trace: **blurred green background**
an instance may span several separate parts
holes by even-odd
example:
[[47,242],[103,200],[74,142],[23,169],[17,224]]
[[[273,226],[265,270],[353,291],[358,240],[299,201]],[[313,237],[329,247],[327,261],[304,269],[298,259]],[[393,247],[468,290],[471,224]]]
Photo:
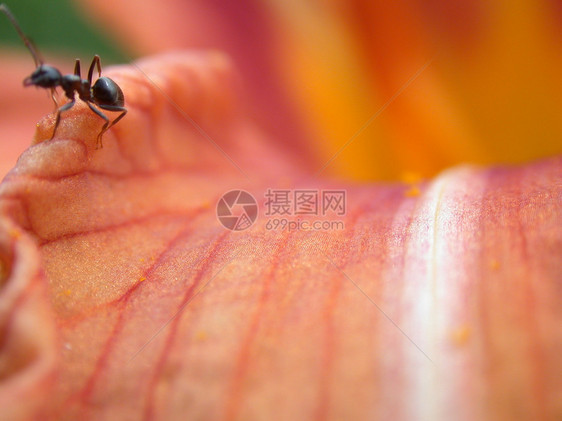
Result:
[[[103,65],[127,62],[131,61],[131,56],[126,53],[124,48],[111,38],[111,28],[103,28],[103,25],[88,18],[85,11],[78,9],[76,2],[65,0],[44,1],[38,0],[13,0],[4,2],[10,9],[20,24],[24,33],[30,38],[42,55],[47,64],[53,56],[61,57],[68,56],[74,58],[81,58],[83,65],[88,65],[94,54],[100,55]],[[10,46],[25,50],[25,46],[10,23],[7,17],[0,14],[0,47]],[[60,69],[64,72],[71,72],[74,63],[72,59],[67,69]],[[30,56],[30,67],[34,66]]]

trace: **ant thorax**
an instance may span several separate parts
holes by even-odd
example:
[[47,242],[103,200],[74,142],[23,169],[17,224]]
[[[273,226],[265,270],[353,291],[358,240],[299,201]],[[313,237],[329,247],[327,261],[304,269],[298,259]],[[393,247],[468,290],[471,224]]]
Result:
[[74,75],[66,75],[61,78],[61,83],[60,85],[69,99],[74,99],[75,93],[78,93],[79,98],[85,101],[89,101],[91,99],[90,90],[90,84],[88,80],[83,79],[78,75]]

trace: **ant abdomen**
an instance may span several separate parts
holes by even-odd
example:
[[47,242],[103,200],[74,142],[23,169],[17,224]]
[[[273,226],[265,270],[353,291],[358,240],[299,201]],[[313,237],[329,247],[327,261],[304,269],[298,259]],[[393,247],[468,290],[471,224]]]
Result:
[[101,77],[97,79],[92,88],[92,98],[94,102],[98,105],[106,105],[122,107],[124,106],[124,95],[120,87],[111,79],[107,77]]

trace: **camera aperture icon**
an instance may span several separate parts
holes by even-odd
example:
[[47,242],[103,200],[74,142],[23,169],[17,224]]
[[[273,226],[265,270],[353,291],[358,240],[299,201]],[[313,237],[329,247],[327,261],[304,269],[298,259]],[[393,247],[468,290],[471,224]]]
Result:
[[217,218],[225,228],[234,231],[241,231],[250,227],[256,220],[258,212],[258,207],[255,198],[249,193],[243,190],[231,190],[223,195],[218,201],[216,210]]

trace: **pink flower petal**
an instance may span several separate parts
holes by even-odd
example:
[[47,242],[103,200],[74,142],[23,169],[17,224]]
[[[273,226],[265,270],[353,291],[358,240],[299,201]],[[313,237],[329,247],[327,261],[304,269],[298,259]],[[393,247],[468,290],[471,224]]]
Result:
[[[104,149],[93,149],[101,121],[82,103],[65,113],[55,139],[48,142],[54,120],[50,115],[40,124],[35,141],[0,186],[0,344],[0,405],[11,419],[319,420],[338,419],[544,419],[560,413],[560,330],[561,158],[554,158],[522,167],[453,169],[426,183],[362,185],[340,184],[303,175],[294,157],[280,150],[253,125],[238,105],[228,61],[219,54],[175,54],[157,57],[106,72],[122,86],[130,113],[104,136]],[[268,229],[264,198],[267,188],[344,189],[347,193],[347,215],[333,218],[346,228],[318,231]],[[246,189],[258,199],[261,213],[254,225],[242,233],[225,230],[214,215],[218,198],[230,189]],[[311,216],[291,219],[312,222]]]

